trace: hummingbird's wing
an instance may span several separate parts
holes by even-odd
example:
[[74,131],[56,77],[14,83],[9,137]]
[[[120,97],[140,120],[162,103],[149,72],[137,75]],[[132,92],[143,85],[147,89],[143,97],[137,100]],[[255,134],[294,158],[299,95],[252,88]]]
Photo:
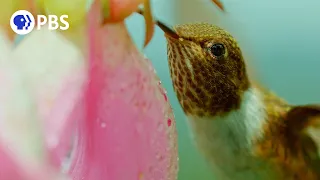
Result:
[[318,178],[320,178],[320,134],[320,105],[306,105],[304,106],[296,106],[291,109],[288,113],[286,117],[286,127],[284,132],[287,140],[287,144],[292,154],[298,156],[302,156],[308,167],[310,169],[315,173]]

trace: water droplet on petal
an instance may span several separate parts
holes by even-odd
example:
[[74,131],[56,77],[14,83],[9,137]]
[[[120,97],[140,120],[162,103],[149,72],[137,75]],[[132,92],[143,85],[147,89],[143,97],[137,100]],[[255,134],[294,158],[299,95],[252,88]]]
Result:
[[171,121],[170,117],[167,121],[168,127],[170,127],[172,123],[172,119]]
[[106,127],[106,123],[104,122],[102,122],[101,125],[102,128],[105,128]]
[[163,95],[166,102],[168,99],[166,93],[163,93]]

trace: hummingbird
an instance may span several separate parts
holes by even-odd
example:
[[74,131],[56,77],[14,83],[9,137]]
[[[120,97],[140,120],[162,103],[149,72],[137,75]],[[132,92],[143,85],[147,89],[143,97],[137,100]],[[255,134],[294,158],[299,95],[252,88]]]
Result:
[[261,86],[249,77],[245,60],[236,39],[227,31],[215,25],[207,23],[193,23],[177,25],[172,28],[157,20],[157,25],[164,31],[167,44],[167,55],[171,78],[175,93],[184,112],[187,117],[195,144],[210,166],[217,180],[306,180],[320,180],[320,105],[309,104],[301,105],[291,105],[270,90]]

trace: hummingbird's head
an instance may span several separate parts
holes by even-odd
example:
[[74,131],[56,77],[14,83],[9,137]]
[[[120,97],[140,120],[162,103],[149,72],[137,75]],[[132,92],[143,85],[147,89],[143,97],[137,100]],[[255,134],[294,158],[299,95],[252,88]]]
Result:
[[249,81],[247,76],[245,63],[240,49],[235,39],[226,31],[214,25],[206,23],[198,23],[179,25],[171,29],[161,23],[157,23],[165,32],[168,46],[168,58],[172,80],[177,96],[184,111],[187,115],[202,116],[208,116],[221,115],[239,107],[242,96],[249,87]]

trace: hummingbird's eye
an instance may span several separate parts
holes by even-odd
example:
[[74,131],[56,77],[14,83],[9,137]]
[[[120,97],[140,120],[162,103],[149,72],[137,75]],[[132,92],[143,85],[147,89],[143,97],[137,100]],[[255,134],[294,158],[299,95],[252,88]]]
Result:
[[220,43],[215,43],[217,44],[213,44],[210,46],[210,50],[211,54],[217,57],[224,55],[225,51],[225,49],[224,45]]

